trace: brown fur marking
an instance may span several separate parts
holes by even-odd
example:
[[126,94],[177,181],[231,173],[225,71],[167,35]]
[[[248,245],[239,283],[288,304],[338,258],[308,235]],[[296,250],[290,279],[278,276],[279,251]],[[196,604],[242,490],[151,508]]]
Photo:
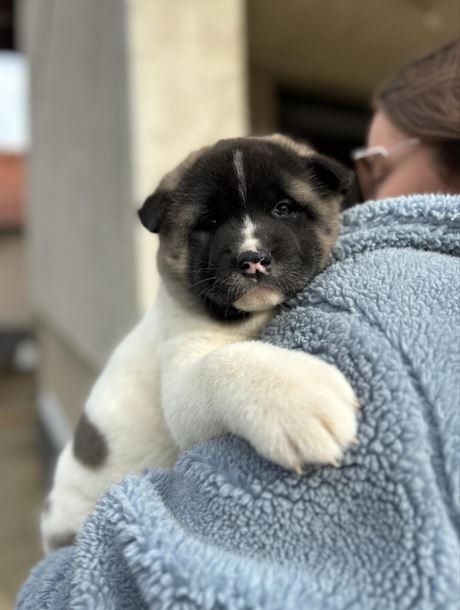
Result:
[[298,142],[282,134],[276,133],[272,135],[260,137],[257,139],[268,140],[286,149],[288,149],[303,157],[311,156],[315,151],[310,147],[306,144]]

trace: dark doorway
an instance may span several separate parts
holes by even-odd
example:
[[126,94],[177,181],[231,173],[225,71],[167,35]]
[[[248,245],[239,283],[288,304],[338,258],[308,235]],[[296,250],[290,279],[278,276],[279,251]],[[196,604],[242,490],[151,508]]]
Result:
[[0,49],[7,50],[15,49],[14,20],[14,0],[0,0]]

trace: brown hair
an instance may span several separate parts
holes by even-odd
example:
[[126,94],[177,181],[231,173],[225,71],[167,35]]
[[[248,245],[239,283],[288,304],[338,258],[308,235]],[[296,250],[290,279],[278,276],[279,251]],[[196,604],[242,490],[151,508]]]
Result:
[[449,174],[460,169],[460,40],[457,39],[421,58],[407,64],[381,86],[377,91],[374,98],[374,106],[383,112],[397,127],[411,136],[416,137],[433,147],[438,162],[442,171]]

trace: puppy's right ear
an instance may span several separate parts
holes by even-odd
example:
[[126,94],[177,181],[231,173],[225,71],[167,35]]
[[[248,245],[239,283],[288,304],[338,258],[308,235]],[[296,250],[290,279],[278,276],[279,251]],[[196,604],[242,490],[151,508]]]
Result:
[[158,233],[162,222],[171,199],[171,193],[164,190],[157,189],[154,193],[147,198],[138,212],[139,217],[143,225],[150,231],[154,233]]
[[154,193],[147,198],[138,213],[140,219],[143,225],[150,231],[157,234],[166,215],[167,208],[172,202],[176,191],[184,175],[202,155],[210,147],[206,146],[189,154],[185,160],[163,177]]

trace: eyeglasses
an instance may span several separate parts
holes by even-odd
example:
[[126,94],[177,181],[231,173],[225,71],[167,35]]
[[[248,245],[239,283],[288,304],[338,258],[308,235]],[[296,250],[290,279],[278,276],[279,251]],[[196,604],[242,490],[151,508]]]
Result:
[[368,147],[359,148],[352,150],[351,157],[354,162],[359,184],[362,194],[365,199],[371,199],[375,194],[376,188],[380,182],[384,180],[388,174],[388,170],[385,166],[384,160],[390,158],[396,153],[415,146],[421,142],[418,138],[411,138],[402,141],[389,149],[382,146]]

